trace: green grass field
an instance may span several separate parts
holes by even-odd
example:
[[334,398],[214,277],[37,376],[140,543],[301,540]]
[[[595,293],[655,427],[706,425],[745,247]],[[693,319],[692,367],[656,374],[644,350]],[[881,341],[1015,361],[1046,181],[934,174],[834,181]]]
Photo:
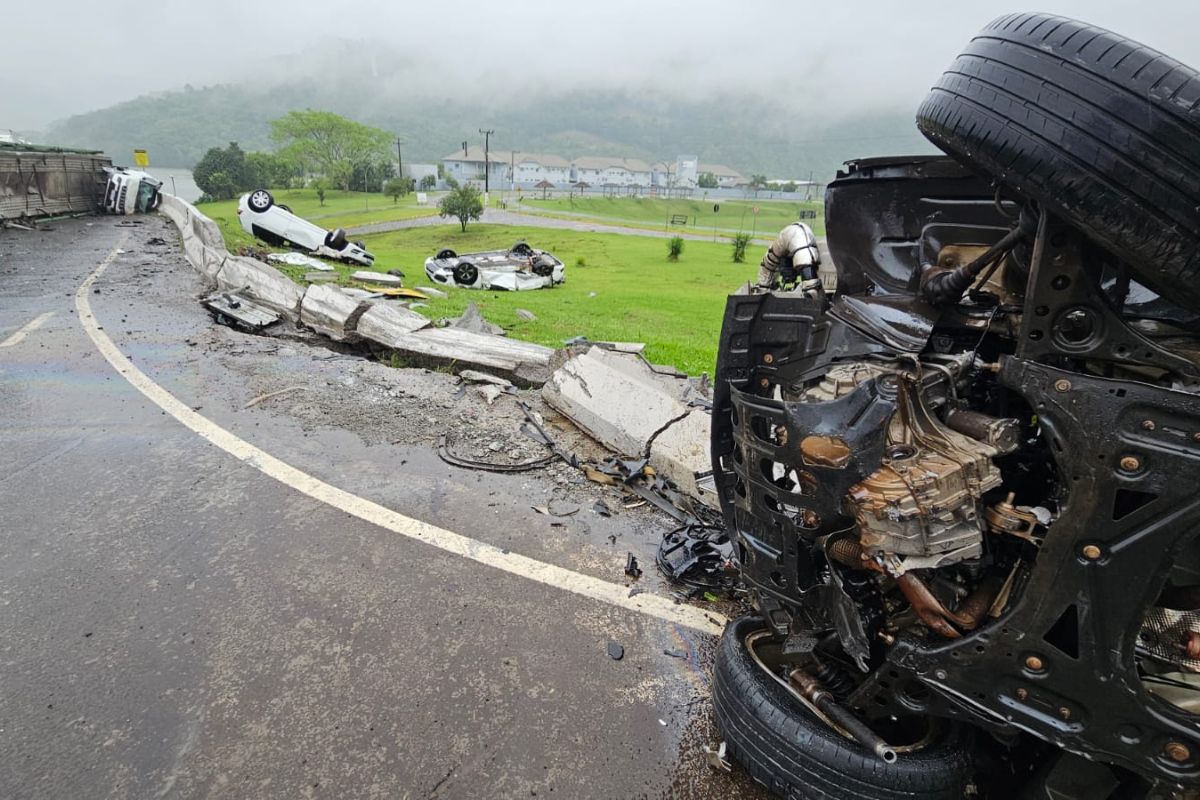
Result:
[[[760,254],[752,248],[743,264],[732,263],[730,243],[687,241],[679,263],[667,262],[667,239],[627,235],[586,233],[565,230],[472,224],[464,234],[455,223],[415,228],[362,237],[376,259],[375,270],[401,269],[406,275],[405,286],[430,285],[423,268],[425,258],[446,246],[460,253],[509,247],[521,238],[558,256],[566,265],[566,284],[552,289],[510,293],[440,287],[450,295],[445,299],[431,298],[420,312],[434,319],[460,315],[469,302],[475,302],[487,319],[502,326],[515,338],[557,347],[579,334],[594,340],[638,341],[647,343],[647,358],[696,374],[714,371],[717,341],[727,294],[755,275]],[[231,251],[243,246],[263,247],[238,226],[234,203],[211,203],[200,208],[220,224]],[[342,284],[360,266],[336,264]],[[514,312],[520,307],[535,313],[537,321],[522,321]],[[283,267],[283,271],[303,283],[304,268]],[[283,193],[278,200],[298,210]]]
[[[818,218],[807,221],[817,235],[824,235],[823,202],[783,201],[673,199],[620,197],[552,198],[543,201],[532,193],[525,194],[520,204],[509,204],[510,211],[525,208],[567,218],[585,217],[598,222],[621,223],[660,230],[672,228],[686,233],[698,228],[715,229],[722,233],[747,232],[762,238],[773,238],[782,227],[796,220],[800,209],[817,211]],[[671,226],[667,223],[672,215],[685,215],[689,220],[686,226]],[[714,213],[714,204],[719,204],[720,210]]]

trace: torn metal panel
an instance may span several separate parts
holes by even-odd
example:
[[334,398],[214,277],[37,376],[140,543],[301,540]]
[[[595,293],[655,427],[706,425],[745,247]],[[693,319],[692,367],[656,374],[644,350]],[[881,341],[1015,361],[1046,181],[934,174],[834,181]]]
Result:
[[280,315],[272,309],[259,305],[251,300],[225,291],[220,291],[202,298],[201,303],[217,316],[219,322],[223,317],[251,331],[258,331],[280,320]]
[[293,252],[288,252],[284,253],[271,253],[266,256],[268,262],[277,263],[281,263],[293,266],[300,266],[324,272],[334,272],[334,267],[320,260],[306,254]]

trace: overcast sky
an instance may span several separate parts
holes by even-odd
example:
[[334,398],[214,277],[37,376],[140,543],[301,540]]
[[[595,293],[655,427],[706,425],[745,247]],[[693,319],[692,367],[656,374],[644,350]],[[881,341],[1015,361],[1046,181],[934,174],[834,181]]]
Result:
[[[913,107],[966,41],[992,18],[1021,8],[1002,3],[965,0],[942,3],[882,0],[648,2],[644,0],[481,2],[470,0],[417,4],[363,0],[206,0],[202,3],[137,0],[46,0],[34,3],[8,3],[3,13],[5,67],[0,72],[0,128],[37,129],[56,119],[99,108],[152,91],[255,78],[262,62],[297,52],[331,37],[381,41],[413,54],[412,80],[429,93],[530,92],[540,89],[648,86],[700,96],[715,90],[777,92],[789,106],[805,105],[824,115],[880,106]],[[1052,0],[1040,9],[1077,17],[1142,41],[1200,68],[1200,2],[1196,0]]]

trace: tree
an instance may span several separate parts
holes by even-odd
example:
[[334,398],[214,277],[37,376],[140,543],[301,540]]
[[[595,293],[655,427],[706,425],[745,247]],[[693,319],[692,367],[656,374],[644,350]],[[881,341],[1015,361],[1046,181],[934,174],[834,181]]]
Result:
[[246,182],[241,188],[248,191],[257,188],[289,187],[291,178],[298,172],[298,164],[284,156],[278,154],[263,152],[250,152],[245,155],[245,174]]
[[344,189],[351,189],[355,165],[390,159],[391,134],[386,131],[359,123],[330,112],[310,110],[293,111],[271,122],[271,138],[281,146],[282,152],[308,165]]
[[425,174],[420,181],[420,188],[423,190],[431,190],[435,188],[437,179],[433,174]]
[[759,191],[765,188],[769,184],[764,174],[753,174],[749,182],[749,187],[754,191],[756,198]]
[[398,202],[399,197],[409,194],[413,189],[413,182],[411,178],[407,177],[389,179],[383,189],[383,194],[392,197],[394,204]]
[[732,260],[736,263],[741,263],[745,261],[745,256],[747,248],[751,238],[749,233],[738,233],[732,239],[732,250],[733,248]]
[[678,261],[684,249],[684,239],[679,236],[673,236],[668,242],[668,260],[674,263]]
[[366,159],[352,165],[349,181],[349,188],[354,191],[374,192],[378,191],[382,192],[385,181],[394,174],[394,165],[389,161],[374,159]]
[[247,170],[245,154],[235,142],[230,142],[227,148],[210,148],[193,169],[193,178],[199,188],[206,194],[216,199],[230,199],[247,184]]
[[328,182],[322,178],[318,178],[312,181],[311,186],[315,191],[319,201],[319,205],[324,206],[326,196],[326,192],[328,188]]
[[479,220],[483,211],[482,197],[478,189],[472,185],[468,184],[454,189],[442,198],[439,204],[439,216],[444,217],[457,217],[459,221],[463,232],[465,232],[469,220]]
[[718,182],[716,176],[711,172],[703,172],[699,174],[697,181],[698,187],[707,189],[718,187]]

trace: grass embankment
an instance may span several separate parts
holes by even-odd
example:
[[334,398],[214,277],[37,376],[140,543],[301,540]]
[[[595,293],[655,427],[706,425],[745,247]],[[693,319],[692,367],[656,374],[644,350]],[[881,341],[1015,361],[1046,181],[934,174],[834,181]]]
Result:
[[[717,341],[727,294],[756,274],[759,254],[748,252],[747,263],[733,264],[729,242],[687,241],[679,263],[667,262],[667,240],[660,238],[480,224],[472,224],[464,234],[456,223],[408,229],[362,237],[376,259],[375,270],[401,269],[407,286],[431,285],[423,269],[425,258],[446,246],[460,253],[505,248],[522,239],[559,257],[566,266],[567,283],[552,289],[510,293],[440,287],[450,295],[447,299],[430,298],[421,312],[434,319],[460,315],[469,302],[476,302],[487,319],[506,328],[512,337],[555,347],[580,334],[592,339],[646,342],[648,358],[694,374],[714,371]],[[219,203],[202,206],[202,211],[215,219],[225,232],[230,250],[243,245],[263,247],[238,227],[234,204]],[[349,283],[349,274],[362,267],[337,263],[336,268],[342,283]],[[283,267],[283,271],[303,283],[304,268]],[[525,321],[514,314],[519,307],[534,312],[536,321]]]
[[[713,232],[729,235],[740,231],[764,238],[773,238],[781,228],[797,220],[800,209],[815,211],[818,218],[806,221],[817,235],[824,235],[823,203],[819,201],[771,201],[712,199],[678,199],[615,197],[557,198],[543,200],[530,193],[518,204],[510,204],[510,210],[524,209],[544,212],[551,216],[572,219],[584,218],[598,222],[629,225],[660,230],[668,229],[680,232]],[[668,224],[673,215],[687,216],[687,224],[676,226]],[[719,205],[719,211],[714,212],[714,205]]]

